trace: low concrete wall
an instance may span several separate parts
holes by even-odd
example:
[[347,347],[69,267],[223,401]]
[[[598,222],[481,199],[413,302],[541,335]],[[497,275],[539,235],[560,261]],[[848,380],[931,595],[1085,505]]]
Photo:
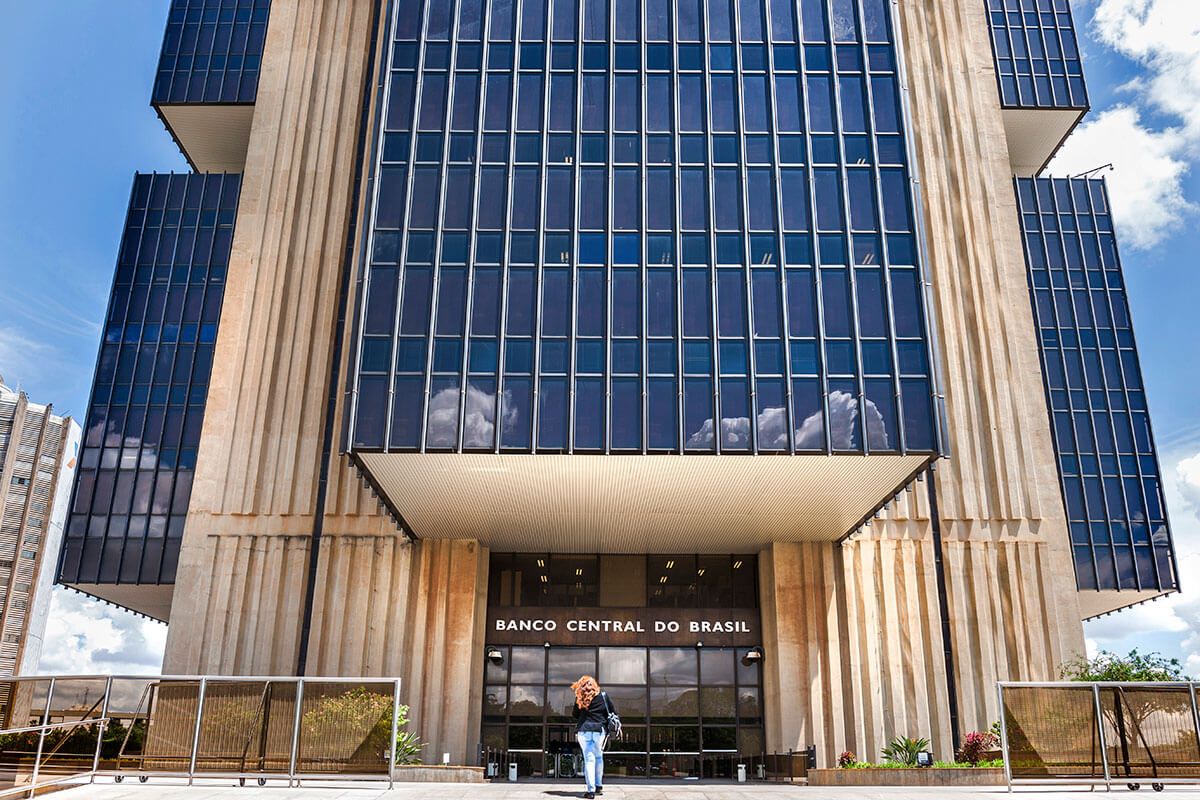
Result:
[[807,776],[809,786],[992,786],[1004,784],[1004,770],[997,768],[926,768],[896,769],[882,768],[842,769],[810,769]]
[[456,783],[485,783],[484,767],[428,765],[415,765],[413,766],[396,766],[394,776],[396,782],[433,782]]

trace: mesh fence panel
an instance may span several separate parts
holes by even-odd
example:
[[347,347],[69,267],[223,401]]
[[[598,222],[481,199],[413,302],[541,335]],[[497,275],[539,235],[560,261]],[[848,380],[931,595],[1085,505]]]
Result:
[[[4,703],[2,719],[4,728],[21,728],[42,724],[46,714],[46,701],[49,694],[51,680],[48,678],[5,680]],[[39,737],[37,732],[25,732],[0,735],[0,790],[25,785],[30,782],[37,751]]]
[[141,768],[147,771],[161,771],[172,772],[185,771],[189,768],[200,694],[200,680],[163,680],[151,683],[147,701],[148,719],[140,760]]
[[253,772],[286,774],[289,768],[296,696],[296,683],[271,681],[215,682],[210,680],[207,684],[201,724],[196,768],[198,772]]
[[1114,779],[1137,778],[1200,778],[1200,751],[1190,693],[1186,684],[1178,687],[1130,687],[1106,686],[1100,688],[1101,709],[1111,773]]
[[1010,767],[1014,778],[1064,778],[1069,777],[1104,778],[1093,692],[1090,686],[1074,687],[1006,687],[1003,692],[1004,712],[1008,736]]
[[[30,785],[40,740],[42,748],[38,779],[90,774],[94,764],[102,771],[187,775],[194,759],[196,775],[235,774],[265,777],[301,774],[335,777],[388,777],[396,683],[342,679],[297,681],[285,678],[112,678],[91,676],[58,678],[51,689],[51,678],[19,679],[0,682],[0,712],[10,733],[0,734],[0,789]],[[17,727],[69,724],[40,731],[10,732]]]
[[386,774],[389,766],[389,754],[393,706],[393,686],[389,684],[367,684],[344,682],[307,680],[304,684],[300,726],[297,771],[303,773]]

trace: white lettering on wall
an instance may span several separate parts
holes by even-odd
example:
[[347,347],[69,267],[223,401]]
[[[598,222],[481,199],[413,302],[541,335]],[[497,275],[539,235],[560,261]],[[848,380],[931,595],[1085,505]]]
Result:
[[[742,620],[693,620],[682,622],[675,620],[652,620],[653,632],[657,634],[673,634],[685,630],[691,634],[751,634],[750,623]],[[642,634],[647,633],[647,622],[642,620],[602,619],[570,619],[565,622],[566,630],[572,633]],[[557,630],[559,623],[552,619],[528,619],[496,618],[494,631],[517,633],[551,633]]]

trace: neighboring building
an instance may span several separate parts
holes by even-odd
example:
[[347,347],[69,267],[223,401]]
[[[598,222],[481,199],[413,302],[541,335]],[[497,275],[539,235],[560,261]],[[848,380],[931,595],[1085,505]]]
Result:
[[873,755],[894,735],[929,735],[939,756],[996,718],[996,679],[1054,679],[1062,662],[1084,651],[1082,620],[1177,590],[1177,573],[1103,183],[1034,178],[1088,107],[1066,0],[383,0],[368,2],[173,2],[153,103],[200,175],[137,176],[121,248],[59,580],[170,623],[165,669],[176,673],[397,674],[429,753],[473,762],[480,742],[516,751],[523,773],[552,774],[557,743],[569,740],[568,681],[593,671],[619,701],[627,731],[610,769],[631,775],[729,774],[738,755],[815,746],[826,765],[843,749]]
[[51,406],[32,403],[24,392],[9,388],[0,377],[0,638],[0,675],[23,675],[37,672],[55,577],[55,563],[61,548],[80,445],[80,427],[72,418],[53,415]]

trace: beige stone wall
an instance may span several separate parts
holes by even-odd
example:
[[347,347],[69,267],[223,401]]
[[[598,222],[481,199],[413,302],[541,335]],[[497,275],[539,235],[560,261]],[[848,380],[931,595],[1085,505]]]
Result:
[[[937,482],[961,733],[985,728],[998,717],[995,681],[1054,678],[1062,661],[1084,650],[1082,626],[1045,402],[1010,167],[983,2],[900,0],[898,5],[916,141],[916,174],[923,196],[934,325],[946,399],[949,458],[938,463]],[[930,736],[940,757],[951,755],[948,693],[926,486],[918,482],[876,521],[845,545],[773,545],[760,561],[767,657],[765,672],[768,748],[779,749],[815,744],[826,765],[844,748],[874,760],[887,739],[897,735]]]
[[1011,172],[984,5],[953,0],[905,0],[900,6],[914,126],[917,174],[922,186],[937,334],[942,351],[950,456],[938,466],[938,499],[949,579],[950,609],[965,733],[995,719],[994,680],[1053,678],[1063,660],[1083,651],[1082,625],[1045,398]]
[[425,755],[430,762],[441,763],[442,753],[450,752],[454,764],[474,764],[481,727],[484,642],[489,551],[473,541],[430,540],[414,543],[399,538],[338,536],[323,542],[309,670],[311,674],[334,675],[400,676],[404,703],[410,704],[412,727],[428,745]]
[[[273,4],[266,43],[195,478],[176,581],[164,669],[174,672],[291,672],[295,669],[309,537],[313,531],[327,387],[331,379],[334,329],[354,177],[354,164],[373,10],[370,3],[347,0],[286,0]],[[324,527],[332,533],[395,535],[394,527],[339,457],[330,469],[330,498]]]
[[[174,596],[164,670],[172,673],[293,674],[296,668],[312,531],[314,527],[327,388],[332,380],[333,338],[351,203],[373,4],[356,0],[274,0],[267,39],[194,488]],[[473,542],[448,541],[413,544],[394,526],[344,457],[332,457],[307,668],[308,675],[400,676],[403,700],[411,706],[412,726],[428,744],[427,758],[437,762],[448,751],[455,763],[473,763],[480,728],[487,551]]]

